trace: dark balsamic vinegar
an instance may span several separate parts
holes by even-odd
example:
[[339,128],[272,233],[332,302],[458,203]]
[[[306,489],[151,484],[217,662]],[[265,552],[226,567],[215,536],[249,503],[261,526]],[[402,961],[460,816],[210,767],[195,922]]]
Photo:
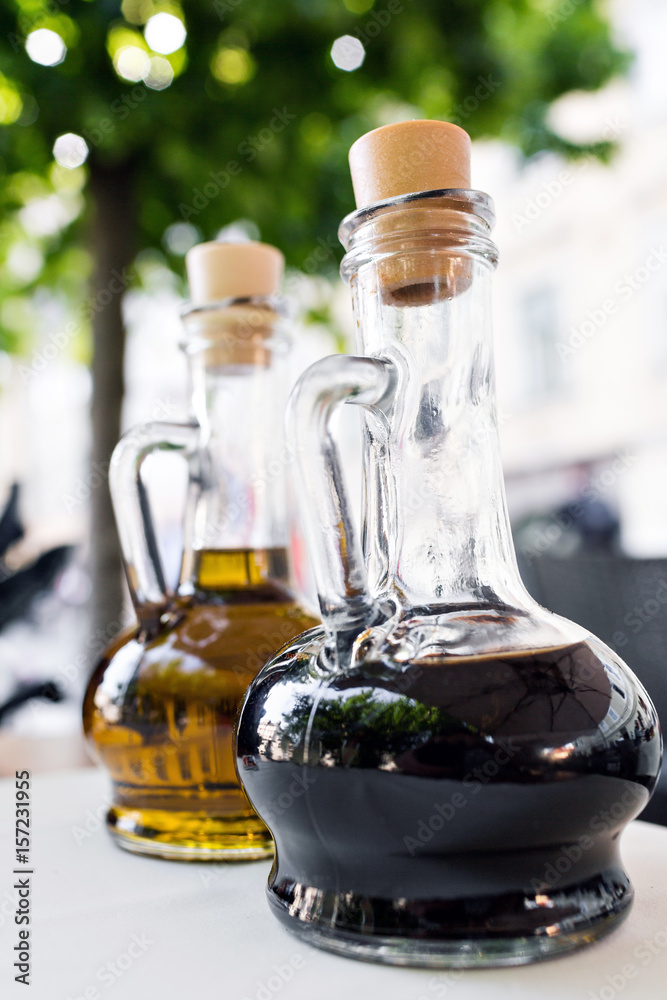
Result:
[[337,676],[313,666],[320,633],[309,633],[265,668],[249,692],[238,729],[238,766],[247,794],[276,838],[277,856],[269,885],[269,898],[290,929],[319,934],[328,948],[343,938],[358,942],[358,955],[373,958],[372,942],[391,948],[392,939],[421,941],[420,964],[429,964],[424,952],[476,942],[511,939],[532,941],[532,958],[539,957],[540,940],[565,935],[563,949],[574,946],[601,920],[612,926],[631,903],[632,890],[618,857],[618,833],[646,804],[660,766],[660,736],[655,710],[622,663],[595,639],[552,649],[469,657],[428,657],[402,668],[370,661]]

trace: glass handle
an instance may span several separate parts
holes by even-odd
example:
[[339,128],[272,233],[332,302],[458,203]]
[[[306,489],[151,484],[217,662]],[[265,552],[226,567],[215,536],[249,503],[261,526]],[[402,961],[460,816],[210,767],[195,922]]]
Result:
[[141,623],[154,622],[164,610],[172,595],[164,577],[146,489],[142,479],[142,466],[148,456],[157,451],[184,451],[187,458],[199,445],[200,425],[151,422],[136,427],[123,436],[114,450],[109,468],[109,483],[126,574],[133,603]]
[[370,594],[366,568],[360,543],[351,521],[349,501],[343,480],[339,452],[330,430],[331,419],[339,403],[349,403],[381,409],[393,394],[396,382],[394,362],[384,359],[340,355],[325,358],[311,366],[299,379],[290,398],[287,414],[287,430],[295,449],[296,495],[318,595],[323,622],[331,639],[339,665],[344,663],[356,638],[367,628],[386,619],[389,615]]

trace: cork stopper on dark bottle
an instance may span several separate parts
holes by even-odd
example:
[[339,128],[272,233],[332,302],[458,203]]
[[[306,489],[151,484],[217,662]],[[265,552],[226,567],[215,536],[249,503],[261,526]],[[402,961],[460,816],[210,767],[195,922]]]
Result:
[[[394,197],[426,191],[470,188],[470,136],[454,123],[432,120],[411,120],[381,127],[366,134],[356,141],[350,149],[349,160],[357,208],[362,209]],[[419,304],[459,295],[470,286],[472,275],[471,261],[466,257],[443,253],[433,255],[426,243],[421,250],[417,249],[380,261],[377,266],[383,298],[399,305]],[[426,233],[442,229],[446,215],[433,202],[421,202],[408,207],[414,226],[402,219],[400,229]],[[388,235],[395,223],[390,214],[381,222]]]
[[357,208],[364,208],[376,202],[406,194],[439,189],[468,189],[470,185],[470,139],[467,133],[457,125],[448,122],[429,120],[411,120],[385,126],[367,133],[355,142],[348,153]]

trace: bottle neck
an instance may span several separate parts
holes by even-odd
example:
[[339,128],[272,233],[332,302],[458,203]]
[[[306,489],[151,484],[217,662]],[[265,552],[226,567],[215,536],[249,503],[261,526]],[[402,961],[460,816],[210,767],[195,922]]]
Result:
[[181,575],[181,590],[251,591],[272,580],[287,582],[288,529],[285,476],[288,456],[283,443],[283,421],[285,376],[283,364],[288,344],[275,303],[264,300],[250,300],[191,310],[184,318],[194,417],[200,426],[200,446],[192,460],[187,508],[185,550]]
[[365,413],[365,510],[363,543],[371,590],[376,598],[394,593],[403,609],[422,609],[428,606],[525,607],[529,600],[518,573],[506,505],[496,418],[491,317],[491,282],[496,253],[483,218],[452,207],[442,198],[440,204],[412,204],[398,212],[393,206],[369,219],[347,236],[350,249],[342,268],[352,287],[360,354],[390,356],[403,374],[395,408],[381,419],[372,407]]

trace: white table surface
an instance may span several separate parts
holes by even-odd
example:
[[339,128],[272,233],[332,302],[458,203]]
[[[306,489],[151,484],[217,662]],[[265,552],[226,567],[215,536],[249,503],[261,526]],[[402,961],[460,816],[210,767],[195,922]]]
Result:
[[637,893],[630,917],[606,939],[579,953],[528,967],[450,973],[379,966],[341,958],[309,947],[283,929],[269,911],[263,892],[270,863],[231,865],[183,864],[133,856],[113,845],[102,823],[108,797],[104,774],[92,769],[38,776],[32,780],[32,982],[29,988],[14,982],[13,947],[18,941],[14,921],[14,782],[0,780],[0,997],[33,1000],[290,1000],[438,1000],[443,997],[458,1000],[582,1000],[667,1000],[667,828],[635,822],[624,835],[623,854]]

